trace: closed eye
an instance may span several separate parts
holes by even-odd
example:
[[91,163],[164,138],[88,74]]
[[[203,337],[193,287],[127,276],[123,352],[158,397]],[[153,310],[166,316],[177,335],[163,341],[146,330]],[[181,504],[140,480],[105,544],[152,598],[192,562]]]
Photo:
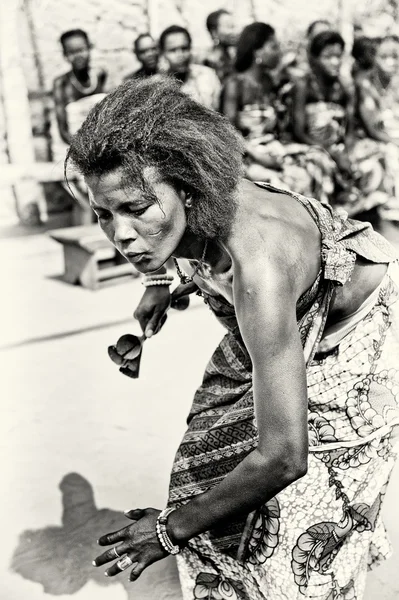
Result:
[[110,212],[108,211],[97,209],[93,209],[96,215],[99,220],[106,221],[113,217],[112,216]]
[[127,208],[126,212],[131,215],[138,217],[142,215],[146,212],[149,207],[150,206],[146,206],[146,207],[139,209]]

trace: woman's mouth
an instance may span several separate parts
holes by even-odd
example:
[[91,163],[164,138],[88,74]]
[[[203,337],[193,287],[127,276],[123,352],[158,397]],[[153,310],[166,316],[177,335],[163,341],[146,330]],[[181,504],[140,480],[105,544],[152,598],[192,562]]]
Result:
[[132,263],[137,263],[141,261],[145,256],[145,253],[129,253],[125,255],[128,261]]

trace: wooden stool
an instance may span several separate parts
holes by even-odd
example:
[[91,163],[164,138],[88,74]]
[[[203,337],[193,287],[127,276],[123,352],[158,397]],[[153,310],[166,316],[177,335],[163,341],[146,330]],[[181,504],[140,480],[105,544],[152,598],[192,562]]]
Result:
[[63,245],[65,269],[62,279],[70,284],[79,284],[86,289],[97,290],[102,282],[117,283],[128,278],[137,277],[141,274],[121,255],[100,230],[97,224],[73,227],[49,231],[50,237]]

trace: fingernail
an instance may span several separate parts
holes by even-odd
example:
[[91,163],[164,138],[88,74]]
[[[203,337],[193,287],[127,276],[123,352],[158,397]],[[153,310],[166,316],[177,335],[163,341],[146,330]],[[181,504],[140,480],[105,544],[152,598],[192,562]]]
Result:
[[103,574],[107,577],[109,576],[107,571]]
[[95,561],[93,559],[92,564],[95,568],[97,565]]
[[151,329],[146,332],[146,337],[148,338],[152,337],[153,333],[153,329],[152,331]]
[[99,538],[98,540],[97,538],[96,543],[99,544],[100,542]]

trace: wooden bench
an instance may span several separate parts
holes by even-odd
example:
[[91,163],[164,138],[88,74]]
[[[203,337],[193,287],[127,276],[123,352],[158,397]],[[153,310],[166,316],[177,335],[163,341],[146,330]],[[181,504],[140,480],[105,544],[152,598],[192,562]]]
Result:
[[85,288],[95,290],[105,283],[118,283],[129,278],[136,277],[140,275],[137,271],[114,247],[100,230],[97,224],[83,226],[71,227],[49,231],[50,237],[63,245],[65,268],[62,280],[72,284],[79,284]]

